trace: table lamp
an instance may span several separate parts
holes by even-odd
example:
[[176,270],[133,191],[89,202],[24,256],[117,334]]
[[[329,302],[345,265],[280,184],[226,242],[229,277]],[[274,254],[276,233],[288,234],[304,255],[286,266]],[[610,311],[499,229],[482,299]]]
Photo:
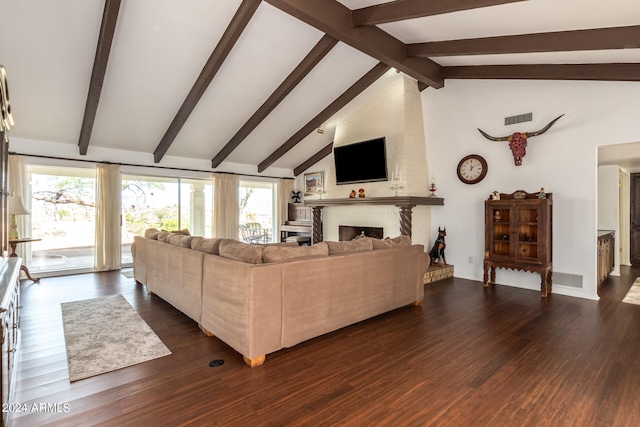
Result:
[[16,240],[20,238],[19,231],[17,225],[16,219],[16,215],[27,215],[31,213],[25,208],[23,202],[22,197],[16,196],[8,196],[8,211],[11,220],[11,224],[9,234],[9,240]]

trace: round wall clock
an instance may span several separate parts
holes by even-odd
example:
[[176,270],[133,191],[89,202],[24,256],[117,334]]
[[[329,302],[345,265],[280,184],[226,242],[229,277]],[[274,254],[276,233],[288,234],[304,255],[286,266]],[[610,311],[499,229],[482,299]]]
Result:
[[486,160],[481,155],[471,154],[461,159],[457,167],[457,173],[458,177],[463,183],[470,184],[475,184],[483,180],[487,173],[488,167]]

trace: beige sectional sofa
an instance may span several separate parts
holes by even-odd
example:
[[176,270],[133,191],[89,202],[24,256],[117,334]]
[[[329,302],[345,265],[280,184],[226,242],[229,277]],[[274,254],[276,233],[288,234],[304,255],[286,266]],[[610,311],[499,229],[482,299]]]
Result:
[[146,237],[136,236],[133,246],[135,280],[196,321],[204,332],[217,337],[242,354],[246,363],[253,367],[263,363],[267,354],[403,306],[421,303],[424,292],[423,277],[428,265],[428,257],[422,245],[412,245],[408,236],[381,240],[366,238],[348,242],[320,242],[312,246],[256,245],[228,239],[213,239],[148,231]]

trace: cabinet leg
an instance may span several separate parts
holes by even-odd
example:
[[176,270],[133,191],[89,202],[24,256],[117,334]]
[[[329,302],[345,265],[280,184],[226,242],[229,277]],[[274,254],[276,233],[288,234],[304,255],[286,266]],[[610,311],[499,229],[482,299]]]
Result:
[[488,268],[485,264],[484,268],[484,272],[483,277],[484,287],[488,287]]
[[552,273],[551,269],[546,269],[542,271],[540,271],[541,281],[541,296],[543,297],[547,297],[549,293],[550,294],[551,294],[552,288]]
[[495,283],[496,281],[496,266],[492,266],[490,270],[490,279],[491,283]]
[[552,293],[552,272],[549,268],[546,273],[547,291],[548,295]]

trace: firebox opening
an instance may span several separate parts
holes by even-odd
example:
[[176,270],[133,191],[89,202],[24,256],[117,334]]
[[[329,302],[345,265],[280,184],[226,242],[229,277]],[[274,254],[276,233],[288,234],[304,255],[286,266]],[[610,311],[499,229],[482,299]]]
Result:
[[361,236],[364,231],[364,236],[373,238],[382,239],[383,237],[383,227],[377,227],[354,226],[339,225],[339,241],[349,241]]

